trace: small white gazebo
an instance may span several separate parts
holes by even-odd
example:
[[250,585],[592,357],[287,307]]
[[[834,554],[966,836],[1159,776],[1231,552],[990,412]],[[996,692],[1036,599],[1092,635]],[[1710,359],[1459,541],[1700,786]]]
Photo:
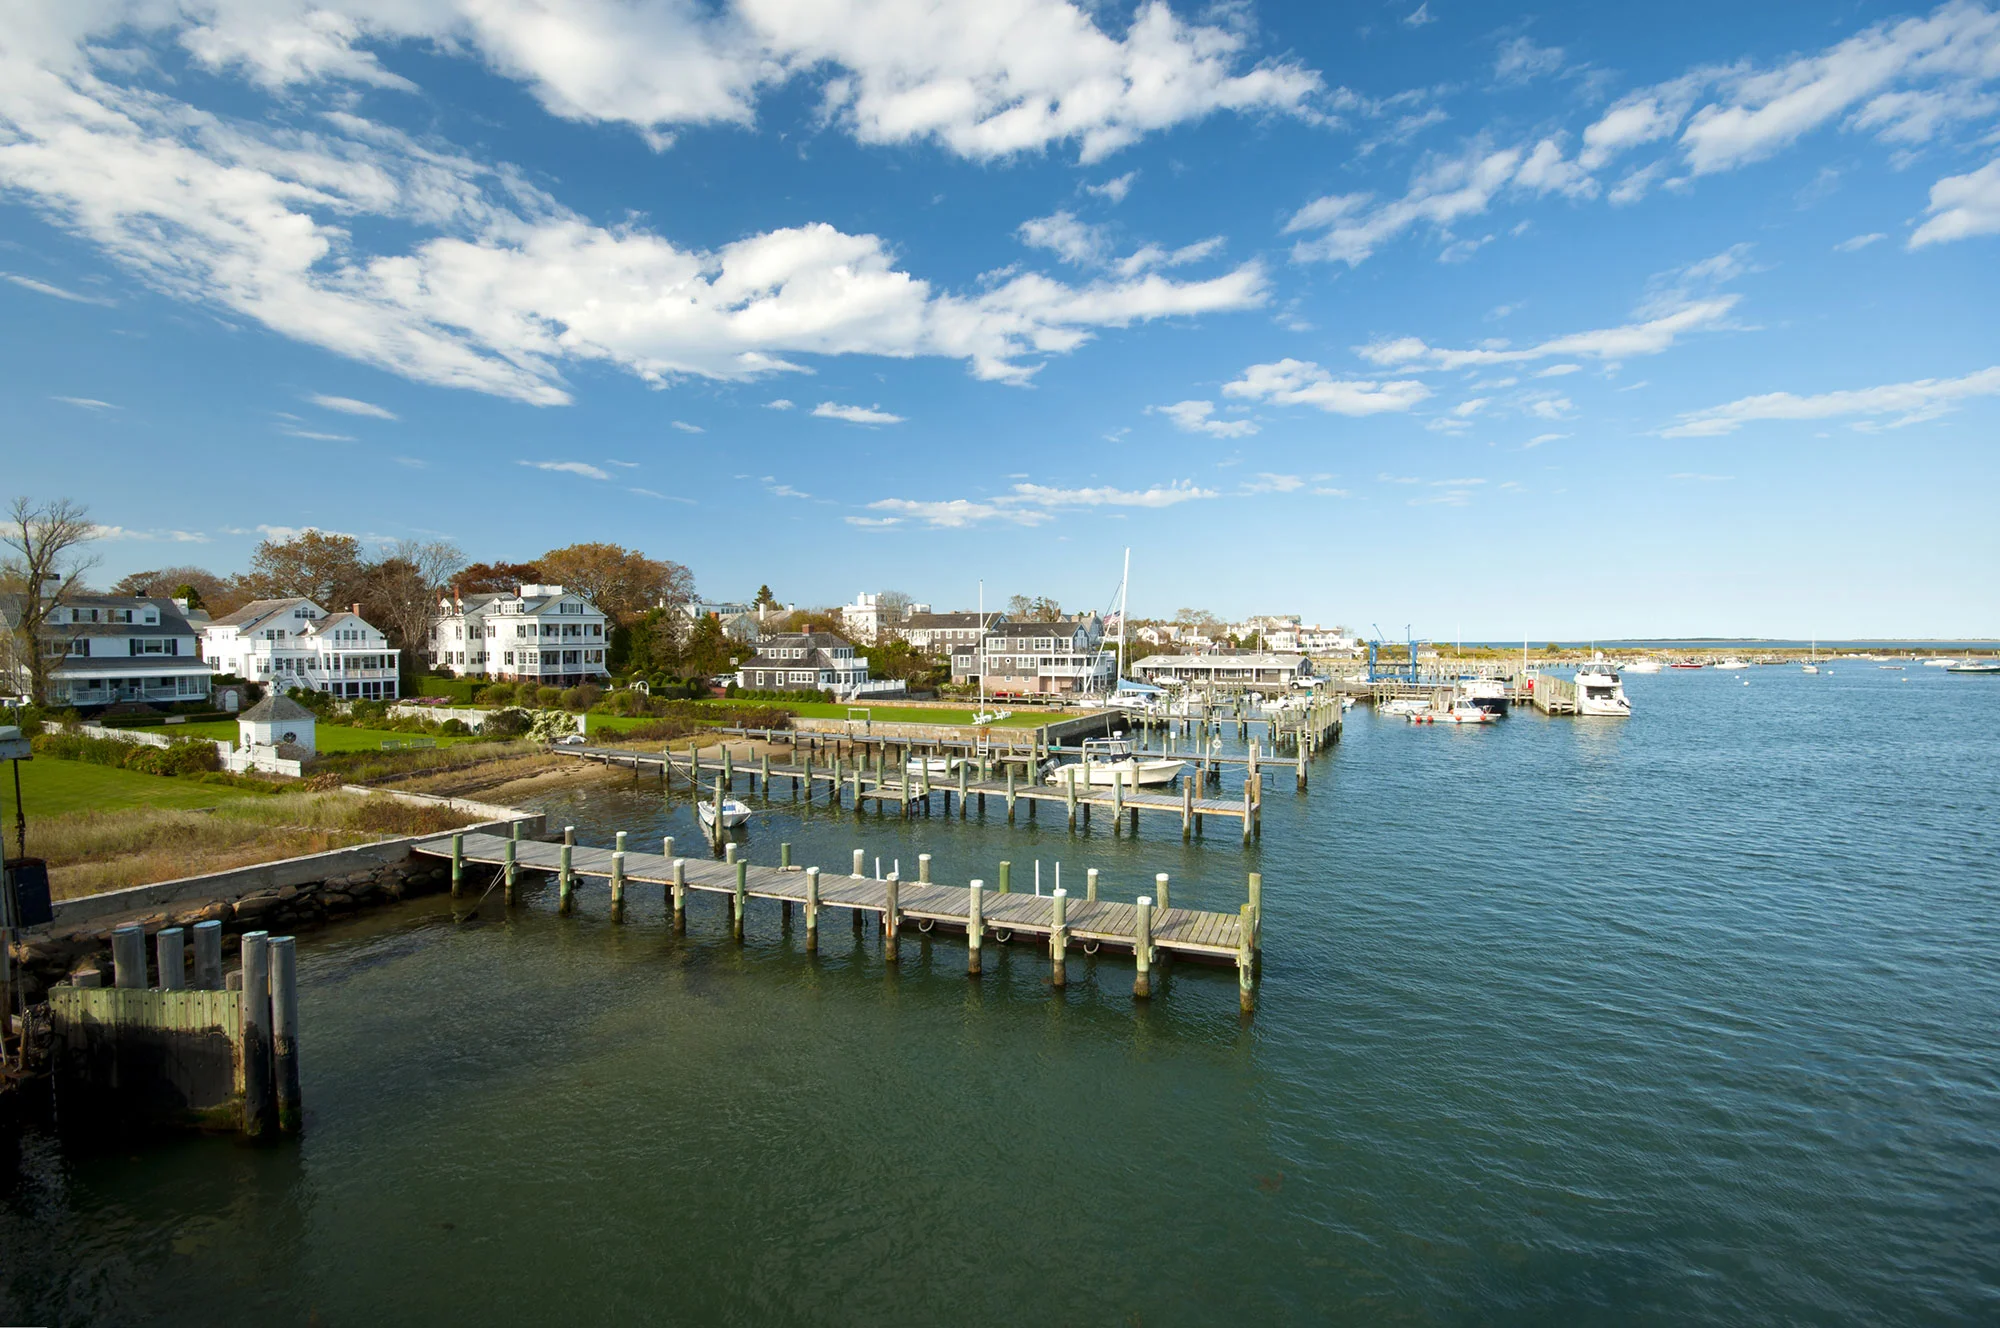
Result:
[[244,748],[290,746],[316,752],[314,714],[285,695],[275,687],[265,698],[238,717],[239,745]]

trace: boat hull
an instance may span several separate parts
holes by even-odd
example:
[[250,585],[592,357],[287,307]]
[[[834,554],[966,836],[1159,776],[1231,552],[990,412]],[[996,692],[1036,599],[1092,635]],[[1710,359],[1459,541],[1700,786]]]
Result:
[[1073,771],[1078,788],[1108,788],[1121,783],[1127,788],[1164,786],[1173,783],[1188,763],[1180,760],[1136,760],[1106,764],[1092,763],[1086,772],[1082,762],[1058,766],[1045,777],[1045,783],[1058,788],[1064,787],[1072,777],[1068,772]]

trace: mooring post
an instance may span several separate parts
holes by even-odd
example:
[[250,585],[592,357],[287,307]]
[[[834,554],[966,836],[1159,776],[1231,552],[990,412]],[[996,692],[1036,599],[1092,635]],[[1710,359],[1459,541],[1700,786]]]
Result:
[[968,787],[968,767],[965,759],[961,758],[957,766],[958,782],[957,794],[958,798],[958,810],[960,818],[964,819],[967,814],[966,804]]
[[195,924],[193,931],[194,969],[194,988],[204,990],[221,990],[224,980],[222,967],[221,924],[218,920],[206,920]]
[[832,778],[830,783],[829,804],[837,807],[841,801],[843,777],[842,761],[837,752],[832,761]]
[[1099,869],[1093,867],[1086,870],[1086,902],[1094,902],[1098,901]]
[[574,910],[573,844],[565,843],[560,846],[559,873],[559,916],[569,916]]
[[900,880],[897,872],[892,871],[885,881],[886,893],[885,909],[883,917],[885,961],[891,964],[899,963],[898,935],[900,924],[899,897]]
[[745,916],[747,908],[747,862],[739,859],[735,863],[735,873],[733,895],[733,937],[740,944],[744,939]]
[[563,837],[563,845],[573,847],[576,843],[576,831],[573,825],[564,826]]
[[167,927],[156,934],[156,961],[160,988],[168,990],[182,990],[186,988],[185,932],[179,927]]
[[454,898],[462,896],[463,886],[463,872],[464,858],[462,833],[454,833],[451,838],[450,895]]
[[613,852],[612,856],[610,882],[611,910],[611,920],[615,925],[624,922],[625,906],[625,863],[626,855],[622,848]]
[[932,855],[928,853],[920,853],[918,859],[919,870],[918,881],[922,884],[931,884],[931,869]]
[[148,987],[148,977],[144,928],[137,924],[126,924],[113,930],[114,985],[121,989],[144,989]]
[[[675,934],[685,934],[685,908],[687,888],[686,879],[686,859],[676,857],[673,861],[671,890],[672,912],[672,926]],[[668,843],[671,853],[671,839]]]
[[1066,946],[1067,940],[1066,917],[1066,891],[1057,887],[1053,893],[1053,916],[1050,943],[1052,970],[1052,984],[1057,990],[1066,986]]
[[818,931],[820,867],[810,865],[806,870],[805,918],[806,926],[806,948],[808,953],[816,953],[818,946]]
[[1243,786],[1242,826],[1242,842],[1247,848],[1252,834],[1252,811],[1254,776],[1246,776]]
[[268,1131],[273,1097],[272,1018],[269,978],[268,932],[260,931],[245,932],[241,939],[243,984],[240,996],[242,1038],[243,1111],[242,1132],[252,1137],[263,1137]]
[[503,854],[504,902],[507,906],[515,905],[517,898],[517,858],[518,836],[505,840]]
[[1124,781],[1119,772],[1114,768],[1113,792],[1114,834],[1121,832],[1124,818]]
[[732,841],[724,845],[724,860],[726,865],[734,865],[738,860],[738,846],[736,842]]
[[1067,788],[1066,795],[1069,828],[1074,831],[1077,825],[1077,813],[1076,766],[1065,766]]
[[863,849],[855,848],[852,854],[852,869],[851,876],[856,879],[861,879],[865,877],[865,853]]
[[1193,818],[1193,783],[1191,777],[1182,783],[1182,817],[1184,842],[1191,839]]
[[812,791],[812,763],[811,750],[809,749],[802,755],[802,776],[794,776],[793,785],[795,795],[802,789],[805,800],[809,803]]
[[1003,859],[998,865],[998,873],[997,888],[999,893],[1004,894],[1010,893],[1011,862]]
[[1157,873],[1155,878],[1157,906],[1163,914],[1170,906],[1169,899],[1169,873]]
[[975,878],[969,885],[970,900],[967,928],[968,953],[967,970],[969,976],[979,976],[982,970],[981,953],[984,927],[983,916],[983,901],[984,881]]
[[1255,924],[1251,905],[1247,903],[1241,906],[1239,913],[1239,940],[1236,959],[1239,983],[1240,1012],[1247,1015],[1254,1011],[1253,973],[1254,965],[1252,938]]
[[270,937],[268,948],[272,1030],[272,1048],[278,1132],[295,1136],[301,1132],[303,1115],[298,1040],[299,1016],[295,940],[292,936]]
[[726,741],[722,745],[722,773],[725,784],[728,790],[733,792],[734,785],[733,762],[731,751]]
[[768,799],[770,788],[770,766],[768,749],[760,757],[759,791]]
[[1261,952],[1261,896],[1262,880],[1260,872],[1250,872],[1248,876],[1248,893],[1247,906],[1250,912],[1251,932],[1250,942],[1254,952]]
[[1136,968],[1133,992],[1135,998],[1149,998],[1151,994],[1150,974],[1152,955],[1152,940],[1151,921],[1153,900],[1142,895],[1136,902],[1134,950]]

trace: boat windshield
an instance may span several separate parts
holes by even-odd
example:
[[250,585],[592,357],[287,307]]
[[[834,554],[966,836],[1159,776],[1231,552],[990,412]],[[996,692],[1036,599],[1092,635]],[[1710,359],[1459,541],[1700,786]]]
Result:
[[1131,756],[1133,748],[1131,742],[1125,739],[1097,738],[1084,740],[1083,746],[1083,754],[1085,758],[1093,760],[1112,760],[1121,759]]

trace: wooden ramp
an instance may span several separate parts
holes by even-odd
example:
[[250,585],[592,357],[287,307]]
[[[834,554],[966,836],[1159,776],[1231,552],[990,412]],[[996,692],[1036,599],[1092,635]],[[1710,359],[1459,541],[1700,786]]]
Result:
[[[967,937],[969,973],[979,972],[979,951],[987,942],[1030,941],[1044,943],[1051,953],[1056,985],[1063,985],[1065,956],[1072,946],[1093,954],[1106,947],[1135,956],[1135,995],[1150,995],[1150,968],[1163,955],[1237,964],[1243,1008],[1249,1010],[1261,928],[1261,877],[1250,875],[1249,901],[1235,914],[1163,906],[1150,895],[1131,903],[1071,896],[1042,896],[929,882],[730,862],[509,838],[489,833],[462,832],[419,841],[413,851],[452,861],[455,892],[468,865],[498,866],[508,883],[510,903],[516,874],[527,869],[556,875],[566,911],[579,881],[609,883],[615,921],[622,921],[626,893],[636,883],[661,886],[678,929],[683,926],[687,890],[731,897],[735,932],[740,939],[747,900],[766,899],[804,908],[809,948],[815,948],[820,911],[831,907],[874,916],[892,963],[896,936],[910,926],[927,933],[940,926]],[[1168,882],[1156,876],[1163,894]]]

